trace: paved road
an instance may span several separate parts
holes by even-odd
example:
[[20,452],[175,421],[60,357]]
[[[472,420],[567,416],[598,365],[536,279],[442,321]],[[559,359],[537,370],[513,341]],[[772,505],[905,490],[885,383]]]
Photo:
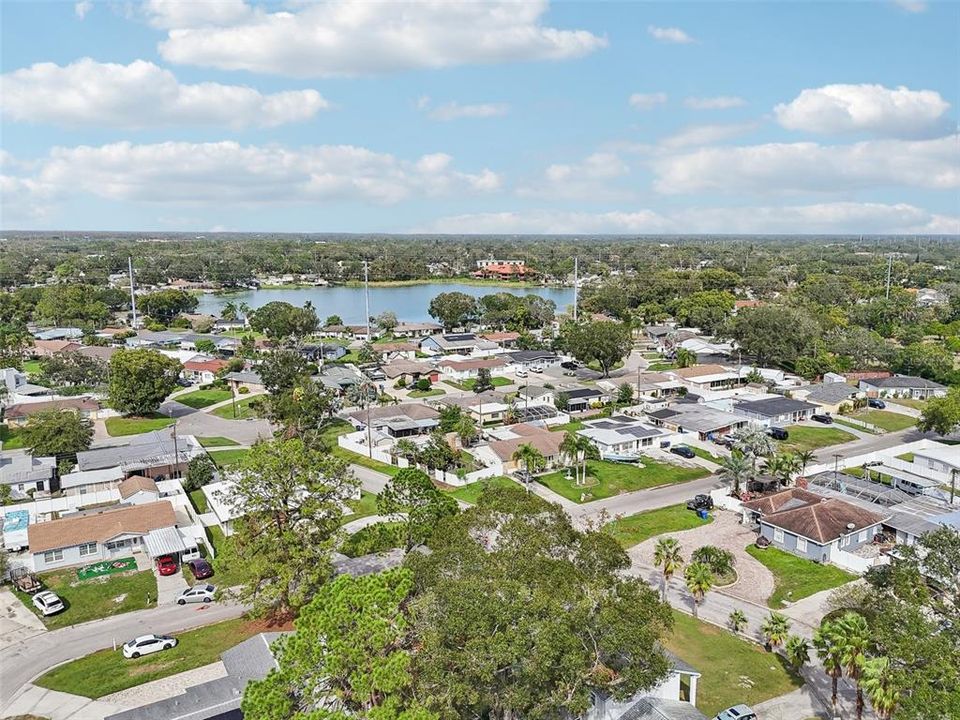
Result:
[[[816,462],[826,463],[833,462],[835,455],[839,455],[841,459],[889,448],[904,443],[911,442],[926,438],[935,440],[941,438],[935,433],[923,433],[913,427],[897,432],[892,432],[881,435],[871,436],[841,445],[828,446],[815,452]],[[839,429],[848,430],[845,425]]]
[[[603,512],[612,517],[619,515],[629,515],[685,502],[697,494],[708,493],[714,489],[722,487],[726,484],[716,476],[711,476],[683,483],[670,485],[655,489],[638,491],[580,505],[565,501],[564,506],[575,521],[583,522],[599,519]],[[550,493],[551,499],[555,498],[556,494]]]
[[195,409],[173,400],[168,400],[160,406],[161,413],[177,419],[177,432],[181,435],[210,436],[224,436],[246,445],[253,444],[259,438],[269,438],[272,434],[270,424],[265,420],[260,419],[238,420],[224,419],[212,414]]
[[[183,606],[171,605],[129,613],[45,633],[6,647],[0,657],[0,708],[5,708],[18,691],[27,683],[54,666],[111,646],[115,639],[118,645],[136,636],[151,633],[171,633],[237,617],[244,611],[244,607],[231,601],[205,606],[195,605]],[[1,710],[0,716],[6,716]]]

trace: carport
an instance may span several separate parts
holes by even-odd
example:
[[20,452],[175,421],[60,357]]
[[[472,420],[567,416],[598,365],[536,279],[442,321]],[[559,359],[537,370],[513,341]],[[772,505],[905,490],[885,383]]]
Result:
[[150,558],[155,560],[160,556],[171,555],[179,562],[182,555],[187,549],[179,532],[176,527],[166,527],[149,531],[143,538],[143,543]]

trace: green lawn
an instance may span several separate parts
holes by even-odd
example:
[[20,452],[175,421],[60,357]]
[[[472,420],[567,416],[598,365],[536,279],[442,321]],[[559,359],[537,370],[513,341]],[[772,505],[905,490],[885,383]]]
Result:
[[889,432],[894,432],[906,429],[916,425],[917,419],[903,414],[878,410],[868,410],[863,412],[857,413],[854,417],[862,421],[872,424]]
[[206,497],[201,489],[197,489],[189,492],[189,497],[196,511],[201,514],[208,512],[209,509]]
[[922,411],[926,406],[926,400],[911,399],[905,398],[894,398],[884,398],[885,401],[909,407]]
[[[179,642],[175,648],[135,659],[125,659],[120,649],[106,649],[57,667],[33,682],[41,687],[96,699],[129,688],[216,662],[221,653],[265,629],[262,624],[240,619],[234,619],[176,634]],[[131,638],[117,638],[118,644]]]
[[699,457],[706,460],[716,463],[720,462],[721,458],[713,454],[706,450],[696,446],[690,445],[685,445],[688,447]]
[[740,638],[723,629],[700,621],[674,610],[674,630],[663,642],[667,649],[702,673],[698,686],[697,707],[708,717],[736,704],[743,703],[753,706],[765,700],[785,694],[801,686],[803,682],[790,668],[781,656],[767,652],[760,646]]
[[713,521],[712,515],[706,520],[701,520],[694,511],[688,510],[683,503],[619,518],[604,526],[604,531],[612,535],[622,547],[629,548],[655,536],[692,529]]
[[496,476],[491,478],[481,480],[453,489],[446,491],[453,497],[460,501],[472,504],[476,503],[480,495],[487,486],[502,487],[516,487],[517,483],[505,476]]
[[323,440],[330,449],[330,454],[352,463],[392,476],[396,475],[401,469],[397,466],[387,464],[353,452],[340,447],[337,443],[337,439],[340,435],[352,432],[354,428],[349,422],[338,420],[327,425],[321,433]]
[[838,428],[826,427],[822,428],[796,425],[786,427],[789,434],[788,440],[780,444],[784,449],[793,452],[808,450],[815,450],[820,448],[843,443],[856,439],[854,435]]
[[444,390],[437,388],[432,388],[428,390],[414,390],[409,392],[408,395],[411,398],[421,398],[441,396],[447,394]]
[[[476,378],[471,378],[463,381],[444,380],[443,382],[457,389],[464,390],[473,390],[476,383]],[[503,377],[495,376],[491,378],[491,384],[495,387],[500,387],[513,384],[513,381]]]
[[555,432],[576,432],[584,427],[583,422],[579,420],[573,420],[568,423],[550,426],[549,429]]
[[245,398],[236,402],[236,418],[234,415],[234,404],[231,403],[215,409],[211,411],[211,414],[224,419],[233,419],[242,420],[259,417],[256,412],[251,406],[251,403],[260,400],[260,396],[254,396]]
[[236,446],[240,444],[240,443],[225,437],[219,436],[211,436],[207,437],[197,437],[197,439],[204,448],[212,448]]
[[866,427],[864,427],[855,423],[849,419],[835,416],[834,421],[835,424],[851,428],[857,430],[862,433],[876,435],[880,433],[880,431],[876,431]]
[[746,551],[768,568],[775,577],[776,589],[767,602],[771,608],[782,608],[784,600],[796,601],[821,591],[831,589],[852,581],[859,577],[831,565],[822,565],[770,546],[762,550],[751,544]]
[[[223,561],[223,555],[232,539],[225,537],[219,526],[208,526],[206,531],[214,551],[212,563],[215,573],[211,580],[220,590],[242,584],[243,576],[237,567],[225,569]],[[187,581],[192,585],[194,581],[191,575]]]
[[24,373],[31,374],[39,374],[42,370],[41,365],[39,360],[31,360],[22,362],[22,369]]
[[110,436],[125,436],[146,433],[162,429],[172,425],[175,419],[155,413],[149,416],[126,416],[110,417],[105,420],[106,430]]
[[913,462],[914,458],[914,453],[908,452],[897,456],[896,457],[903,460],[907,462]]
[[175,401],[196,409],[200,409],[230,399],[232,395],[230,390],[210,388],[211,389],[198,390],[175,397]]
[[23,440],[19,428],[11,428],[5,425],[0,425],[0,439],[3,449],[10,450],[23,448]]
[[243,460],[249,453],[251,449],[245,448],[240,449],[218,450],[210,451],[209,455],[219,468],[227,468],[236,464]]
[[358,500],[350,500],[346,502],[349,508],[354,512],[342,516],[342,524],[344,524],[365,517],[377,514],[377,495],[366,491],[361,491],[361,498]]
[[[75,568],[44,573],[39,576],[45,588],[56,592],[63,600],[66,610],[58,614],[41,619],[50,630],[88,621],[146,608],[148,593],[150,597],[149,607],[155,607],[157,598],[157,582],[153,571],[136,572],[112,575],[79,582]],[[27,594],[14,591],[26,607],[38,614]]]
[[[609,497],[623,493],[650,488],[666,484],[681,483],[709,475],[707,470],[700,468],[685,468],[644,458],[642,469],[635,464],[616,463],[605,461],[587,461],[587,483],[578,487],[573,479],[566,480],[566,469],[536,478],[538,482],[574,502],[582,502]],[[588,494],[587,500],[581,501],[581,494]]]
[[677,369],[677,365],[675,363],[667,362],[653,362],[648,365],[647,372],[657,372],[669,370]]

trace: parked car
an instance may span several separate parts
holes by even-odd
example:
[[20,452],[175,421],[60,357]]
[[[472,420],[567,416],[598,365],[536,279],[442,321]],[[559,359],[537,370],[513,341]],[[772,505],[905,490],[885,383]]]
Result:
[[565,370],[562,372],[563,376],[574,377],[576,377],[576,371],[572,370]]
[[205,579],[214,576],[214,570],[211,564],[205,559],[199,558],[188,561],[187,565],[195,579]]
[[670,452],[677,455],[687,459],[691,459],[697,456],[695,453],[690,447],[683,445],[676,445],[670,448]]
[[723,447],[731,447],[734,445],[735,441],[733,437],[729,435],[722,435],[711,438],[714,443]]
[[713,509],[714,505],[714,502],[711,496],[706,494],[698,494],[692,499],[687,501],[686,506],[688,510]]
[[122,646],[122,653],[125,658],[130,659],[135,659],[145,655],[164,650],[171,649],[176,646],[178,642],[176,638],[169,636],[152,634],[137,637]]
[[66,609],[60,597],[52,591],[44,590],[33,595],[32,599],[32,603],[43,616],[50,616]]
[[542,373],[544,369],[541,365],[535,365],[530,367],[530,371],[536,373]]
[[789,435],[788,431],[786,429],[778,427],[770,427],[767,432],[769,436],[775,439],[783,441],[788,439]]
[[214,585],[208,584],[198,584],[181,592],[178,596],[176,602],[180,605],[199,602],[207,604],[211,603],[216,589]]
[[869,398],[868,401],[868,406],[871,408],[881,409],[885,409],[886,405],[884,401],[878,398]]
[[714,720],[757,720],[757,715],[751,708],[744,704],[739,704],[721,712],[715,716]]
[[833,418],[828,414],[815,414],[810,417],[814,421],[825,424],[833,424]]
[[521,368],[522,369],[518,369],[515,373],[516,377],[520,378],[524,378],[528,377],[528,374],[526,370]]
[[172,556],[166,555],[158,558],[156,564],[159,574],[165,576],[169,576],[177,573],[179,569],[177,561]]
[[561,363],[561,368],[568,370],[575,370],[582,366],[578,361],[565,361]]

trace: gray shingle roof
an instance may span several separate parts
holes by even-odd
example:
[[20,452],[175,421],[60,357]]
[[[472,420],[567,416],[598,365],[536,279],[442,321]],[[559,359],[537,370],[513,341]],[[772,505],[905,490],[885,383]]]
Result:
[[927,379],[913,376],[906,376],[898,375],[893,377],[865,380],[864,382],[879,388],[922,388],[937,389],[944,388],[945,386]]
[[692,704],[677,700],[671,700],[662,698],[648,697],[640,700],[623,713],[617,720],[707,720],[707,717],[703,714]]
[[808,391],[807,396],[807,400],[814,402],[821,402],[829,404],[835,404],[848,399],[859,390],[844,382],[832,382],[813,385],[803,389]]
[[810,403],[790,398],[775,397],[754,401],[737,403],[734,409],[738,411],[758,414],[770,417],[806,410],[816,410],[817,406]]

